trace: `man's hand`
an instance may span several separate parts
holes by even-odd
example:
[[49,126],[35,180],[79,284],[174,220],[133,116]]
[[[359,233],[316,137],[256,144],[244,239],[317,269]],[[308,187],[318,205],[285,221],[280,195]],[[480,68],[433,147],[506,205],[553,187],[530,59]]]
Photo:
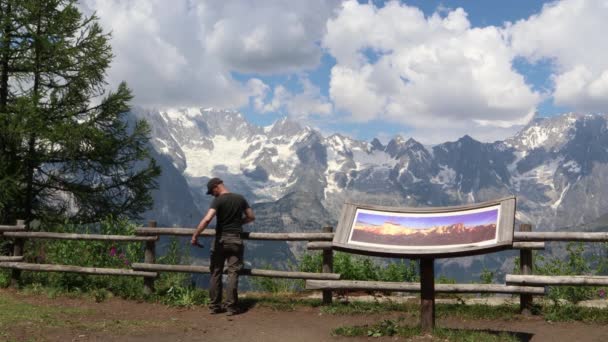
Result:
[[201,248],[205,248],[204,247],[201,243],[199,243],[197,238],[193,237],[191,240],[191,245],[196,246]]

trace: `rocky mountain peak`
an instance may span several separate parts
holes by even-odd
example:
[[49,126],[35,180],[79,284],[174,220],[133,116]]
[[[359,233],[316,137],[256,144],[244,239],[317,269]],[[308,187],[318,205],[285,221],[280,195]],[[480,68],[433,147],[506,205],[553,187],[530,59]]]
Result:
[[265,128],[266,133],[270,137],[288,136],[292,136],[296,135],[302,131],[303,129],[297,122],[293,121],[286,117],[278,120],[271,125]]

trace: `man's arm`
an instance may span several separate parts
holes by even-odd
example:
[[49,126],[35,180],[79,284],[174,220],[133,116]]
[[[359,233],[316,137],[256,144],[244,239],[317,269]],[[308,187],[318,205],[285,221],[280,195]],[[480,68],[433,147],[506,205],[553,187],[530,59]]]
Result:
[[197,242],[198,237],[204,230],[209,224],[215,216],[216,212],[216,210],[212,208],[211,207],[198,225],[195,231],[192,236],[191,240],[191,244],[194,245],[198,245],[198,240]]
[[245,224],[253,222],[255,220],[255,216],[252,209],[250,207],[245,210],[245,217],[243,220],[243,224]]

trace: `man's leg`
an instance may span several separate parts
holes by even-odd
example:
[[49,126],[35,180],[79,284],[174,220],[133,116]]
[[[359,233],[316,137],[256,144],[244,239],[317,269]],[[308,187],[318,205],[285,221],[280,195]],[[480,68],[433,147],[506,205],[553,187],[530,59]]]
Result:
[[244,250],[242,242],[238,243],[231,243],[225,244],[225,250],[227,262],[227,285],[226,308],[229,313],[238,313],[238,273],[243,267],[243,258]]
[[225,256],[221,245],[215,245],[211,252],[210,259],[210,274],[209,291],[210,301],[209,308],[213,313],[222,312],[222,277],[224,264],[225,260]]

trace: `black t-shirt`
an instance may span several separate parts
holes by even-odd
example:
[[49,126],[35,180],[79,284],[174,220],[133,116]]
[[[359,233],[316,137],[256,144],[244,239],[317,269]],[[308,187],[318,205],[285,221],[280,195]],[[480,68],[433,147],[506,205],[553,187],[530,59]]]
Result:
[[215,198],[209,207],[216,210],[216,236],[221,237],[223,233],[237,234],[242,232],[243,221],[246,209],[251,207],[242,195],[234,193],[227,193]]

